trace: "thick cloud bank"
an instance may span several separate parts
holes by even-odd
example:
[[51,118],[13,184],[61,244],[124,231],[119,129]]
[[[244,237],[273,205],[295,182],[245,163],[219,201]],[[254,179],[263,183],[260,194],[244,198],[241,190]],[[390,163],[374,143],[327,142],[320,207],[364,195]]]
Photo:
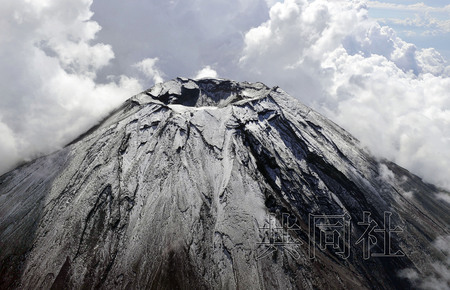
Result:
[[109,110],[117,106],[133,92],[141,88],[136,80],[123,76],[118,76],[112,81],[102,84],[96,83],[96,72],[107,65],[114,56],[111,46],[101,43],[91,44],[96,34],[101,28],[98,23],[90,20],[92,13],[90,9],[91,1],[41,1],[9,0],[2,3],[0,14],[0,81],[1,95],[0,118],[0,173],[4,172],[22,160],[32,158],[40,154],[44,154],[58,148],[94,123]]
[[8,0],[1,11],[0,30],[0,86],[2,90],[2,105],[0,109],[0,159],[0,171],[4,172],[20,159],[28,159],[38,154],[51,151],[82,132],[127,97],[158,82],[180,76],[199,78],[215,76],[240,80],[261,81],[269,85],[278,85],[307,104],[323,113],[355,135],[367,148],[378,156],[389,158],[431,182],[450,188],[450,80],[450,68],[444,58],[433,48],[421,49],[400,39],[391,28],[381,25],[368,17],[366,1],[336,0],[286,0],[282,2],[269,0],[187,1],[102,1],[72,0],[63,2],[54,0],[40,1],[41,4]]

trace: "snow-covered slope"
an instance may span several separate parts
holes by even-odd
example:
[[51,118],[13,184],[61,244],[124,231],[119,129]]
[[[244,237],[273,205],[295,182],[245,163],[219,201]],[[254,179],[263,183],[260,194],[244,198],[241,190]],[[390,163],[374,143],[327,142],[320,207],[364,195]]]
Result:
[[[430,244],[435,238],[449,234],[449,205],[437,199],[436,194],[447,194],[390,162],[376,160],[361,149],[357,141],[341,128],[288,95],[278,87],[269,88],[260,83],[241,83],[225,80],[206,79],[197,81],[179,78],[156,86],[130,99],[100,124],[58,152],[22,166],[0,177],[0,288],[88,288],[240,289],[347,288],[399,289],[410,286],[409,281],[398,276],[401,269],[413,269],[421,275],[430,274],[428,264],[446,258]],[[334,245],[321,246],[333,238],[320,236],[336,224]],[[364,238],[365,234],[370,234],[370,257],[365,257]],[[392,232],[381,230],[390,216]],[[372,218],[365,221],[377,231],[366,232],[364,216]],[[373,253],[398,254],[394,257],[374,257]]]

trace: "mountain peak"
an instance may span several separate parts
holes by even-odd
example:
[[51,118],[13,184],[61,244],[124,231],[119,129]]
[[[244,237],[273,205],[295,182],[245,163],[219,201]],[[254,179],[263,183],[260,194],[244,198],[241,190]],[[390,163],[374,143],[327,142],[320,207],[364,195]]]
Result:
[[207,78],[198,80],[183,78],[176,78],[176,79],[157,84],[153,87],[134,97],[133,100],[143,104],[157,101],[167,105],[177,104],[192,107],[202,107],[206,106],[217,107],[223,107],[245,100],[260,98],[266,96],[269,91],[277,89],[277,87],[272,89],[261,83],[236,82],[231,80]]
[[411,269],[426,276],[433,262],[444,257],[430,248],[430,241],[448,233],[450,207],[434,198],[439,191],[393,163],[380,162],[359,147],[359,143],[346,131],[278,88],[270,88],[262,84],[213,79],[195,80],[178,78],[154,87],[134,97],[108,116],[104,121],[58,152],[42,157],[0,177],[0,289],[59,288],[82,289],[252,289],[256,288],[315,289],[341,288],[346,289],[408,289],[412,286],[397,273],[403,269]]

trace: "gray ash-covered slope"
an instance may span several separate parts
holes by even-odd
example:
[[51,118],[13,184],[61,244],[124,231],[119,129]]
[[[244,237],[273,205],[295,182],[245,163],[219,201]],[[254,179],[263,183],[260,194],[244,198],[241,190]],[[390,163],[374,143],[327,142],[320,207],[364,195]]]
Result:
[[[449,205],[434,199],[439,190],[392,163],[378,161],[363,151],[357,141],[342,129],[277,88],[269,88],[260,83],[245,83],[211,79],[199,80],[177,79],[159,85],[130,99],[101,123],[60,151],[22,166],[0,177],[0,288],[41,289],[53,288],[184,289],[282,289],[305,288],[391,289],[409,287],[409,282],[398,276],[398,270],[410,268],[423,275],[430,274],[429,263],[446,257],[430,245],[433,240],[449,233]],[[348,259],[339,255],[340,248],[310,246],[309,215],[349,215],[351,226]],[[392,235],[392,252],[403,251],[404,257],[375,257],[365,260],[362,245],[355,242],[364,234],[363,213],[369,211],[374,222],[383,225],[384,212],[391,212],[392,225],[404,230]],[[267,225],[281,226],[288,214],[288,226],[300,226],[296,231],[282,231],[284,241],[295,241],[295,249],[289,244],[275,244]],[[372,252],[383,251],[384,247],[374,242]],[[371,232],[379,242],[383,240],[383,232]],[[315,259],[309,257],[314,247]]]

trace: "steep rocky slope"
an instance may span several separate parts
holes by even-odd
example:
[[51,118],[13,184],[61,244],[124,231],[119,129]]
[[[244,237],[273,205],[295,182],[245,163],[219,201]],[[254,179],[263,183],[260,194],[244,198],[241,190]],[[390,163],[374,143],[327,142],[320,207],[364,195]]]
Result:
[[412,285],[398,274],[401,269],[413,269],[422,275],[430,275],[429,263],[445,259],[444,253],[432,248],[432,240],[449,234],[450,205],[435,198],[441,191],[393,163],[376,160],[360,148],[359,142],[339,127],[277,88],[269,88],[260,83],[241,83],[225,80],[206,79],[197,81],[179,78],[159,85],[130,99],[97,126],[58,152],[35,160],[0,177],[0,288],[96,288],[245,289],[344,288],[401,289]]

